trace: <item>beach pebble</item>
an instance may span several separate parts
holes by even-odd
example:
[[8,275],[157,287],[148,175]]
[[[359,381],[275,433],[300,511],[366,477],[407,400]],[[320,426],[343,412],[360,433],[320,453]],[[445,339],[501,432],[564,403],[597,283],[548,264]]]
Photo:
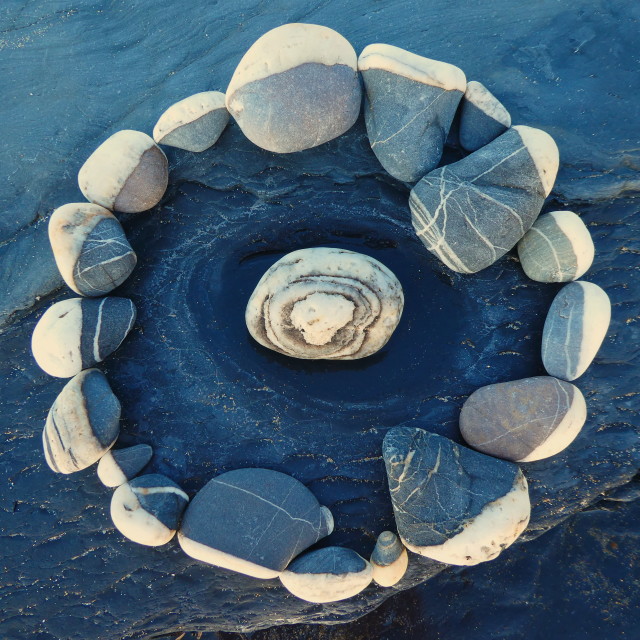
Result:
[[257,468],[247,468],[226,472],[208,482],[194,497],[185,514],[178,536],[179,543],[186,554],[209,564],[261,579],[277,577],[287,566],[292,559],[320,539],[330,534],[333,529],[333,519],[329,510],[319,504],[316,498],[302,483],[287,475],[276,471]]
[[313,248],[295,251],[278,260],[262,277],[248,302],[245,319],[250,333],[261,345],[292,357],[307,359],[357,359],[371,355],[383,347],[391,336],[401,317],[404,301],[401,285],[393,273],[378,261],[368,256],[343,249],[325,248]]
[[131,329],[136,319],[136,309],[130,299],[114,297],[98,298],[72,298],[55,303],[42,315],[33,332],[31,345],[34,358],[41,369],[52,376],[65,378],[70,377],[100,362],[118,348]]
[[384,531],[379,535],[373,552],[370,559],[372,567],[372,576],[374,581],[379,585],[385,587],[391,587],[398,583],[404,576],[408,567],[408,556],[407,551],[396,534],[390,531]]
[[441,436],[413,427],[396,427],[387,432],[383,442],[383,456],[386,467],[390,493],[398,531],[403,544],[411,551],[441,562],[456,565],[473,565],[493,559],[516,540],[526,527],[530,516],[530,503],[526,479],[517,465],[485,455],[461,446]]
[[88,296],[101,296],[113,290],[126,280],[133,270],[137,260],[136,255],[131,247],[119,222],[111,212],[101,206],[89,203],[70,203],[57,208],[50,218],[48,226],[49,239],[59,271],[68,286],[78,294]]
[[102,458],[114,444],[118,436],[121,405],[111,389],[105,375],[97,369],[89,369],[78,374],[67,383],[55,400],[48,414],[43,432],[43,446],[46,460],[50,468],[57,473],[69,474],[86,468]]
[[192,95],[170,106],[160,117],[153,130],[153,138],[157,143],[174,147],[193,152],[201,152],[209,148],[217,141],[229,120],[229,114],[225,105],[225,94],[218,91],[208,91]]
[[112,135],[95,150],[82,166],[77,177],[80,189],[87,200],[111,210],[133,213],[147,210],[157,205],[165,192],[168,182],[168,164],[166,156],[150,136],[142,132],[131,130],[121,130]]
[[463,405],[460,417],[460,430],[465,441],[474,448],[486,454],[516,462],[528,462],[542,459],[555,455],[565,449],[576,437],[586,421],[587,413],[585,400],[579,389],[571,384],[552,377],[539,376],[482,387],[470,395]]
[[414,183],[437,166],[441,158],[445,142],[459,103],[466,89],[466,79],[462,70],[450,64],[423,57],[394,46],[385,44],[371,44],[364,49],[358,60],[358,68],[362,75],[365,91],[365,121],[371,148],[386,171],[396,179]]
[[345,38],[328,27],[311,24],[292,23],[280,26],[266,33],[253,44],[238,64],[226,92],[226,107],[249,140],[260,147],[278,153],[288,153],[315,147],[341,135],[355,123],[359,114],[361,102],[361,88],[357,70],[357,57],[353,48]]
[[303,600],[314,603],[324,603],[340,601],[351,597],[361,592],[372,582],[372,565],[351,549],[332,546],[305,553],[294,560],[280,576],[281,583],[294,595]]
[[427,248],[452,270],[462,273],[475,273],[493,264],[516,244],[531,227],[553,185],[558,168],[559,157],[556,144],[548,134],[538,129],[522,126],[515,126],[485,146],[459,161],[442,167],[426,175],[412,190],[409,201],[414,229]]
[[179,527],[180,519],[189,500],[188,495],[174,482],[161,474],[148,474],[136,478],[119,486],[112,495],[110,514],[115,527],[127,538],[139,544],[150,546],[157,546],[165,544],[171,540]]
[[606,335],[611,320],[611,305],[608,295],[598,286],[592,283],[580,281],[571,283],[563,287],[554,299],[546,317],[542,339],[542,358],[545,369],[551,375],[564,380],[571,381],[583,375],[595,357]]
[[108,487],[117,487],[134,478],[148,463],[152,456],[152,449],[149,445],[143,444],[133,446],[121,449],[108,451],[100,460],[97,467],[97,474],[101,482]]
[[459,142],[466,151],[475,151],[484,146],[505,132],[511,125],[511,117],[508,111],[496,97],[482,84],[476,81],[469,81],[460,106]]
[[554,211],[540,216],[518,244],[518,254],[523,269],[528,277],[537,282],[568,282],[577,279],[586,273],[593,261],[595,252],[594,244],[589,231],[579,216],[570,211]]

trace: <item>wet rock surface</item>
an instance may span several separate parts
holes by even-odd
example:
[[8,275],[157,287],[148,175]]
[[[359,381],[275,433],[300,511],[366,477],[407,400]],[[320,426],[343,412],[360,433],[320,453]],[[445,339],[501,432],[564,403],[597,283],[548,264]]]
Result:
[[[109,15],[42,0],[3,17],[2,51],[10,62],[3,118],[11,122],[0,157],[7,169],[0,222],[1,388],[3,419],[0,471],[7,480],[0,497],[0,520],[5,586],[0,589],[3,638],[146,638],[181,631],[248,630],[295,622],[346,622],[362,616],[395,593],[425,581],[423,592],[407,591],[384,609],[374,632],[385,638],[385,620],[396,618],[442,630],[509,628],[516,639],[551,611],[558,565],[571,574],[585,614],[587,633],[622,627],[626,610],[618,603],[635,599],[633,583],[616,578],[620,552],[608,546],[614,540],[634,558],[630,537],[638,518],[589,510],[560,523],[598,500],[604,492],[629,483],[638,466],[638,286],[635,274],[640,250],[638,208],[637,64],[633,58],[640,9],[621,1],[607,5],[579,0],[565,6],[499,2],[490,14],[482,3],[413,5],[431,25],[427,32],[417,29],[411,12],[392,1],[370,16],[364,1],[348,7],[301,2],[277,14],[254,2],[238,13],[198,1],[191,11],[207,18],[194,22],[179,5],[168,9],[146,1],[133,8],[117,5]],[[162,107],[203,88],[224,86],[246,49],[266,30],[293,19],[328,25],[343,34],[359,52],[384,34],[388,43],[450,61],[493,89],[517,123],[548,129],[561,149],[561,171],[545,211],[566,207],[579,213],[593,235],[597,258],[585,278],[605,288],[613,303],[613,323],[593,365],[578,381],[591,409],[586,425],[570,449],[551,459],[524,465],[534,509],[527,533],[495,562],[461,572],[413,555],[405,578],[390,590],[373,586],[356,598],[320,607],[290,597],[277,581],[261,581],[217,570],[184,556],[175,540],[157,550],[128,543],[109,523],[110,494],[91,468],[68,477],[54,476],[41,454],[40,432],[49,407],[65,383],[41,372],[28,351],[33,325],[51,303],[68,297],[48,245],[46,222],[54,208],[81,198],[74,176],[102,139],[122,128],[150,131]],[[345,136],[302,153],[277,157],[254,147],[232,122],[213,148],[197,156],[168,148],[172,176],[162,203],[150,212],[119,217],[140,264],[117,293],[135,301],[140,320],[117,354],[100,365],[124,408],[119,446],[147,443],[155,448],[148,472],[166,474],[192,497],[212,476],[239,467],[260,466],[283,471],[303,482],[334,513],[336,528],[325,544],[345,546],[368,558],[379,532],[394,527],[380,447],[387,429],[406,422],[459,440],[456,423],[464,399],[479,386],[544,374],[539,350],[545,315],[559,285],[530,282],[511,253],[480,274],[463,277],[446,270],[412,234],[407,189],[384,174],[370,150],[362,117]],[[403,283],[407,305],[392,344],[361,362],[305,362],[269,353],[251,341],[243,322],[245,304],[261,274],[285,253],[309,246],[336,246],[371,255],[389,267]],[[442,591],[452,598],[463,592],[466,605],[435,616],[428,603]],[[533,588],[541,548],[549,574]],[[84,85],[97,76],[104,78],[87,102]],[[599,589],[588,589],[596,562]],[[308,627],[292,637],[314,638]],[[457,610],[474,612],[471,619],[457,617]],[[172,28],[147,29],[153,20]],[[540,541],[525,541],[556,527]],[[603,622],[601,612],[608,608],[614,617]],[[611,96],[594,104],[593,95]]]

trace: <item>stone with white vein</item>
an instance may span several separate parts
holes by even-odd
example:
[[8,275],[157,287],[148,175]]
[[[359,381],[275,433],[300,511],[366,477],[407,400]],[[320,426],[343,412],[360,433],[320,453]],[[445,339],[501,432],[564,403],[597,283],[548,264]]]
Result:
[[527,232],[539,214],[545,199],[551,190],[557,173],[559,160],[557,147],[551,136],[541,130],[523,126],[514,126],[485,146],[459,161],[442,167],[426,175],[412,190],[409,201],[414,229],[425,246],[452,270],[462,273],[475,273],[493,264],[515,245]]
[[69,203],[56,209],[49,220],[48,231],[50,241],[57,266],[67,285],[78,294],[88,296],[102,296],[119,286],[130,275],[136,264],[137,258],[127,239],[120,223],[110,211],[101,206],[89,203]]
[[97,474],[101,482],[108,487],[117,487],[134,478],[148,463],[152,456],[152,449],[149,445],[143,444],[133,446],[121,449],[108,451],[100,460],[97,467]]
[[307,359],[356,359],[368,356],[378,351],[387,343],[400,320],[404,303],[402,288],[394,274],[386,267],[371,257],[343,249],[323,248],[312,248],[292,252],[277,261],[263,276],[256,287],[247,305],[245,319],[251,335],[262,345],[291,357]]
[[209,564],[261,579],[276,578],[298,554],[333,531],[333,519],[329,510],[319,504],[314,495],[301,483],[290,476],[273,470],[252,468],[229,471],[211,480],[194,497],[184,516],[178,539],[183,550],[190,556]]
[[569,211],[552,211],[539,217],[518,244],[518,254],[523,269],[530,279],[541,282],[567,282],[578,279],[587,272],[593,262],[595,251],[593,240],[586,226],[576,213]]
[[354,551],[347,548],[331,546],[308,552],[296,558],[280,576],[281,583],[294,595],[303,600],[314,603],[324,603],[340,601],[354,596],[361,592],[372,582],[372,565]]
[[530,503],[526,479],[517,465],[485,455],[458,445],[447,438],[412,427],[397,427],[389,430],[383,441],[383,453],[391,498],[400,539],[409,550],[441,562],[456,565],[473,565],[493,559],[516,540],[527,526],[530,515]]
[[238,64],[226,92],[226,107],[249,140],[262,148],[279,153],[295,152],[320,145],[346,132],[357,120],[361,104],[361,88],[357,70],[357,58],[354,49],[343,36],[328,27],[311,24],[292,23],[279,26],[266,33],[252,45]]
[[188,495],[175,482],[160,474],[149,474],[141,476],[121,485],[114,492],[111,500],[110,514],[115,527],[126,537],[136,543],[149,546],[160,546],[170,541],[178,529],[181,517],[189,501]]
[[57,473],[67,474],[82,470],[102,459],[109,451],[118,437],[121,408],[119,401],[113,393],[105,375],[97,369],[90,369],[81,372],[69,381],[57,397],[48,414],[42,436],[45,458],[50,468]]
[[470,446],[486,454],[515,462],[528,462],[542,459],[555,455],[565,449],[578,435],[586,420],[587,412],[584,396],[576,386],[549,376],[539,376],[485,386],[472,393],[463,405],[460,416],[460,430],[463,437]]
[[229,121],[229,114],[225,105],[225,94],[218,91],[208,91],[195,94],[183,99],[169,107],[160,117],[153,130],[153,138],[159,144],[170,146],[193,152],[201,152],[211,147],[218,139]]
[[414,183],[437,166],[441,158],[445,142],[459,103],[466,89],[466,79],[462,70],[448,63],[432,60],[388,44],[371,44],[364,49],[358,60],[358,68],[362,76],[365,90],[365,121],[371,148],[386,171],[397,179]]
[[373,552],[370,559],[372,567],[372,576],[374,581],[381,586],[386,587],[391,587],[398,583],[404,576],[408,567],[408,557],[407,550],[401,542],[396,534],[390,531],[384,531],[379,535]]
[[136,319],[136,308],[130,299],[115,297],[98,298],[72,298],[55,303],[42,315],[33,332],[31,345],[34,358],[41,369],[52,376],[65,378],[74,376],[84,369],[90,368],[103,360],[118,348],[131,329]]
[[166,156],[150,136],[142,132],[133,130],[122,130],[115,133],[99,146],[84,163],[78,174],[78,181],[80,189],[87,200],[111,210],[132,213],[145,211],[158,204],[165,192],[168,182],[168,162]]
[[475,81],[469,81],[460,106],[459,142],[466,151],[475,151],[489,143],[507,130],[511,125],[511,117],[508,111],[502,104],[482,83]]
[[606,335],[611,320],[611,303],[605,291],[593,283],[578,281],[564,286],[554,299],[546,317],[542,339],[542,358],[545,368],[550,375],[569,381],[574,380],[583,375],[595,357]]

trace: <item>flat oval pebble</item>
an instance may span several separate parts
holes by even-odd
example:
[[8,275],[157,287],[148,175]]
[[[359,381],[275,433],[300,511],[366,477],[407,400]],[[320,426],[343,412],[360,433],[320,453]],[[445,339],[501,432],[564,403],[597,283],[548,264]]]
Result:
[[246,136],[259,147],[279,153],[288,153],[315,147],[341,135],[355,123],[359,114],[361,102],[361,88],[357,70],[357,58],[354,49],[344,37],[327,27],[311,24],[292,23],[283,25],[266,33],[253,44],[238,64],[226,92],[226,106]]
[[92,367],[103,360],[118,348],[131,329],[136,319],[136,308],[130,299],[115,297],[106,297],[101,299],[83,298],[72,298],[55,303],[45,312],[36,325],[32,337],[32,353],[38,365],[49,375],[62,378],[71,377],[83,370]]
[[245,318],[250,334],[262,345],[289,356],[304,359],[356,359],[365,357],[377,352],[386,344],[400,320],[404,303],[402,288],[394,274],[378,261],[368,256],[343,249],[313,248],[295,251],[283,257],[264,274],[255,289],[247,305]]
[[121,449],[108,451],[100,460],[97,467],[97,474],[101,482],[108,487],[117,487],[134,478],[148,463],[152,456],[152,449],[149,445],[143,444],[133,446]]
[[586,273],[591,266],[594,258],[595,250],[592,238],[586,226],[579,216],[570,211],[553,211],[540,216],[518,244],[518,254],[523,269],[528,277],[537,282],[568,282],[577,279]]
[[80,189],[87,200],[111,210],[133,213],[147,210],[158,204],[166,190],[168,182],[168,162],[166,156],[150,136],[139,131],[131,130],[121,130],[112,135],[95,150],[82,166],[77,177]]
[[60,273],[68,286],[78,294],[88,296],[101,296],[113,290],[125,281],[134,269],[137,259],[119,222],[111,212],[103,207],[89,203],[70,203],[56,209],[49,220],[48,229],[49,237],[55,259]]
[[460,428],[462,436],[469,445],[486,454],[516,462],[528,462],[542,459],[555,455],[565,449],[576,437],[586,421],[587,413],[585,399],[579,389],[571,384],[552,377],[541,376],[485,386],[472,393],[463,405],[460,417]]
[[382,165],[388,173],[399,180],[415,182],[437,166],[441,158],[445,142],[459,103],[466,89],[466,78],[462,70],[450,64],[423,57],[397,47],[385,44],[373,44],[366,47],[359,57],[358,66],[365,88],[365,121],[371,147]]
[[542,339],[542,359],[546,370],[551,375],[564,380],[571,381],[583,375],[595,357],[606,335],[611,320],[611,305],[608,295],[598,286],[592,283],[580,281],[571,283],[563,287],[553,300],[545,321]]
[[327,547],[306,553],[295,559],[280,576],[281,583],[295,596],[306,601],[314,603],[324,603],[340,601],[354,596],[362,591],[372,582],[372,567],[368,562],[353,550],[340,547]]
[[517,539],[527,526],[530,515],[530,503],[526,479],[517,465],[485,455],[458,445],[444,437],[417,428],[397,427],[387,432],[382,447],[391,498],[400,539],[409,550],[441,562],[456,565],[472,565],[494,559]]
[[412,190],[409,201],[414,229],[427,248],[452,270],[462,273],[475,273],[493,264],[516,244],[531,227],[553,185],[558,169],[559,158],[556,144],[548,134],[541,130],[523,126],[515,126],[484,147],[457,162],[442,167],[426,175]]
[[373,552],[370,559],[372,567],[372,576],[374,581],[379,585],[385,587],[391,587],[398,583],[404,576],[408,567],[408,557],[407,550],[401,542],[396,534],[390,531],[384,531],[379,535]]
[[253,468],[230,471],[211,480],[194,497],[185,514],[178,537],[179,543],[186,554],[206,563],[262,579],[277,577],[293,558],[333,530],[333,519],[329,510],[319,504],[314,495],[301,483],[288,475],[272,470]]
[[170,106],[160,117],[153,130],[153,138],[157,143],[174,147],[193,152],[201,152],[211,147],[217,141],[229,120],[229,114],[225,105],[225,94],[218,91],[208,91],[192,95]]
[[482,83],[475,81],[468,81],[460,107],[459,142],[466,151],[475,151],[484,146],[505,132],[511,125],[511,117],[508,111],[502,104]]
[[54,402],[48,414],[43,432],[43,446],[46,460],[50,468],[57,473],[69,474],[86,468],[99,460],[108,453],[118,437],[121,405],[112,391],[105,375],[97,369],[89,369],[78,374],[67,383]]
[[110,512],[113,523],[123,536],[139,544],[150,546],[159,546],[165,544],[171,540],[179,527],[180,519],[189,501],[188,495],[174,482],[161,474],[148,474],[136,478],[120,486],[114,491],[111,501]]

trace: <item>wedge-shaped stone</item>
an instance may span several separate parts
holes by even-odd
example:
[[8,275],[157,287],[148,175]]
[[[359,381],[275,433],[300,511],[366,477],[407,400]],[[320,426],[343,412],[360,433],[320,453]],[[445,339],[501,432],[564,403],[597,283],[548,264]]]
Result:
[[437,166],[441,158],[445,142],[459,103],[466,87],[466,79],[462,70],[450,64],[423,57],[394,46],[383,44],[373,44],[366,47],[359,57],[358,68],[362,75],[365,89],[365,121],[371,147],[385,170],[397,179],[414,183]]
[[373,552],[370,559],[372,567],[372,576],[374,581],[381,586],[386,587],[391,587],[398,583],[404,576],[408,567],[408,557],[407,550],[399,540],[397,535],[390,531],[384,531],[379,535]]
[[526,480],[517,465],[490,457],[460,446],[445,438],[417,428],[400,427],[389,430],[384,440],[383,451],[391,498],[400,539],[409,550],[441,562],[457,565],[471,565],[490,560],[515,541],[527,526],[530,514],[530,504]]
[[562,288],[553,301],[546,318],[542,338],[542,358],[545,368],[550,375],[566,380],[571,381],[583,375],[595,357],[606,335],[611,320],[611,305],[608,295],[598,286],[592,283],[580,281],[571,283]]
[[440,168],[426,175],[412,190],[409,201],[414,229],[427,248],[453,270],[462,273],[473,273],[490,266],[514,246],[531,227],[554,183],[559,161],[557,148],[552,138],[542,130],[516,125],[486,146],[457,162]]
[[110,487],[117,487],[134,478],[148,463],[152,456],[152,449],[149,445],[143,444],[133,446],[122,449],[108,451],[100,460],[98,464],[97,471],[98,477],[105,486]]
[[119,222],[111,212],[98,205],[87,203],[70,203],[56,209],[50,218],[48,228],[49,237],[56,263],[61,274],[67,285],[78,294],[88,296],[100,296],[110,292],[124,282],[136,265],[136,255],[131,247]]
[[587,416],[585,399],[579,389],[571,384],[552,377],[541,376],[485,386],[472,393],[463,405],[460,417],[460,429],[463,437],[470,446],[486,454],[517,462],[529,462],[553,456],[565,449],[577,436],[584,424]]
[[62,378],[71,377],[83,370],[91,367],[100,362],[118,348],[131,329],[136,319],[136,308],[130,299],[115,297],[106,297],[101,299],[83,298],[74,298],[61,301],[51,306],[38,321],[32,336],[32,353],[38,365],[49,375]]
[[349,598],[361,592],[372,582],[372,565],[351,549],[339,547],[328,547],[306,553],[295,559],[280,576],[281,583],[294,595],[308,602],[319,603],[335,602]]
[[170,106],[161,116],[153,129],[153,138],[157,143],[174,147],[193,152],[201,152],[212,146],[218,139],[229,121],[229,114],[225,105],[225,94],[218,91],[209,91],[195,94],[184,99]]
[[320,25],[292,23],[280,26],[266,33],[254,43],[243,57],[235,71],[226,92],[226,107],[246,136],[255,144],[265,149],[279,153],[288,153],[315,147],[341,135],[354,124],[359,114],[361,102],[361,88],[357,70],[356,53],[346,39],[331,29]]
[[333,530],[333,519],[329,510],[321,506],[311,492],[301,483],[288,475],[267,469],[252,468],[231,471],[214,478],[197,493],[186,511],[178,537],[181,546],[189,556],[210,564],[262,579],[277,577],[297,555]]
[[508,111],[496,97],[482,84],[476,81],[469,81],[460,106],[459,140],[462,147],[468,151],[475,151],[484,146],[505,132],[511,125],[511,117]]
[[104,374],[95,369],[89,369],[78,374],[66,384],[49,411],[43,433],[43,446],[46,460],[50,468],[57,473],[69,474],[86,468],[99,460],[108,453],[118,436],[121,407],[119,401],[113,393]]

